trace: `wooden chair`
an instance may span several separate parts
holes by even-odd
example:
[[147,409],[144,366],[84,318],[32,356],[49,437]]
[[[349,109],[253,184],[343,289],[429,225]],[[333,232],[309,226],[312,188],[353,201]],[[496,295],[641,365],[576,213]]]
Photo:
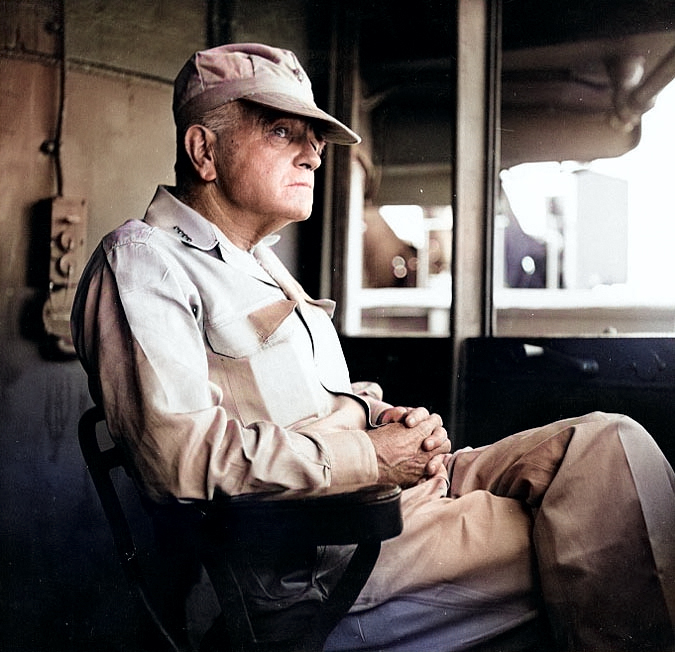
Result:
[[[331,631],[352,605],[370,574],[379,554],[381,541],[398,535],[402,529],[400,505],[401,490],[397,485],[375,485],[313,491],[286,491],[230,497],[218,493],[212,501],[199,501],[183,506],[190,517],[185,521],[195,523],[195,534],[220,556],[226,577],[219,577],[219,595],[223,611],[215,626],[207,633],[200,645],[203,652],[283,652],[320,652]],[[356,544],[356,549],[338,583],[325,601],[311,605],[301,604],[274,614],[273,621],[276,635],[270,638],[268,627],[264,636],[259,634],[237,579],[237,553],[262,542],[269,546],[295,546],[299,544],[315,546]],[[127,469],[126,461],[120,448],[109,439],[108,445],[101,445],[99,424],[104,422],[102,410],[96,406],[84,412],[79,423],[79,440],[82,453],[111,529],[117,553],[127,578],[138,594],[158,632],[173,652],[187,652],[188,648],[162,618],[153,601],[129,521],[111,474],[118,466]]]

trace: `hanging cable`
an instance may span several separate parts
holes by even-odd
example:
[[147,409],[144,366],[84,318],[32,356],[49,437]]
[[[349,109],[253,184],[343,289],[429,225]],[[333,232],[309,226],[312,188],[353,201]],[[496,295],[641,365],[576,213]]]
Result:
[[65,99],[66,69],[65,26],[65,13],[64,0],[61,0],[56,6],[54,19],[47,25],[47,29],[57,37],[57,54],[59,62],[58,102],[54,138],[42,143],[41,151],[53,157],[55,169],[57,196],[63,196],[63,177],[61,157],[61,144]]
[[61,0],[58,4],[57,17],[60,66],[59,77],[59,94],[56,125],[55,132],[55,148],[54,159],[57,189],[57,194],[59,197],[63,196],[63,177],[61,157],[61,142],[65,100],[66,64],[65,29],[65,0]]

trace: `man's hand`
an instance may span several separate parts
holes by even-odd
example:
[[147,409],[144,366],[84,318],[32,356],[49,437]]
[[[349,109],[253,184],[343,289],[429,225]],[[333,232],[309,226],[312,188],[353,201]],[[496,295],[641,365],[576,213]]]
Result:
[[381,482],[392,482],[405,487],[414,485],[428,474],[428,465],[437,456],[450,452],[451,446],[440,416],[436,414],[429,414],[425,408],[410,408],[394,407],[383,412],[378,421],[383,424],[380,428],[367,431],[376,450]]
[[[378,424],[385,424],[397,422],[404,424],[411,429],[431,416],[427,409],[422,407],[415,408],[396,406],[387,409],[380,413],[378,420]],[[447,437],[447,432],[443,429],[439,433],[433,432],[431,437],[424,441],[422,445],[423,450],[427,451],[431,451],[440,446]]]

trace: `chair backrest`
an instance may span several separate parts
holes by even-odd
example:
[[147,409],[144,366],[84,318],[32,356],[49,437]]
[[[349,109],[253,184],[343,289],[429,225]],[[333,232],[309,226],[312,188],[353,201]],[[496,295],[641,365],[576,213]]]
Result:
[[151,598],[139,558],[139,554],[131,528],[111,474],[114,469],[121,468],[127,471],[123,454],[119,447],[108,437],[109,446],[102,446],[99,440],[100,429],[98,424],[105,424],[103,412],[100,407],[93,407],[86,411],[79,420],[78,435],[81,450],[110,528],[118,556],[126,576],[142,602],[158,632],[173,652],[185,652],[185,647],[177,642],[177,638],[169,632],[167,626],[163,623]]

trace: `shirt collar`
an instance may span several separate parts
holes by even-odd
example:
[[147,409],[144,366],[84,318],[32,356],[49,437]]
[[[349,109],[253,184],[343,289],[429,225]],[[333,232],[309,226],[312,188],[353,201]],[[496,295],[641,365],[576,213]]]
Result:
[[152,201],[145,214],[144,221],[150,225],[172,234],[186,245],[209,253],[217,247],[223,260],[228,262],[267,282],[278,285],[258,263],[251,253],[236,247],[217,226],[174,196],[170,187],[164,186],[159,186]]
[[173,234],[187,245],[206,251],[213,249],[218,242],[215,231],[215,226],[197,212],[179,200],[171,192],[171,188],[164,186],[159,186],[152,201],[145,214],[144,221],[150,225]]

